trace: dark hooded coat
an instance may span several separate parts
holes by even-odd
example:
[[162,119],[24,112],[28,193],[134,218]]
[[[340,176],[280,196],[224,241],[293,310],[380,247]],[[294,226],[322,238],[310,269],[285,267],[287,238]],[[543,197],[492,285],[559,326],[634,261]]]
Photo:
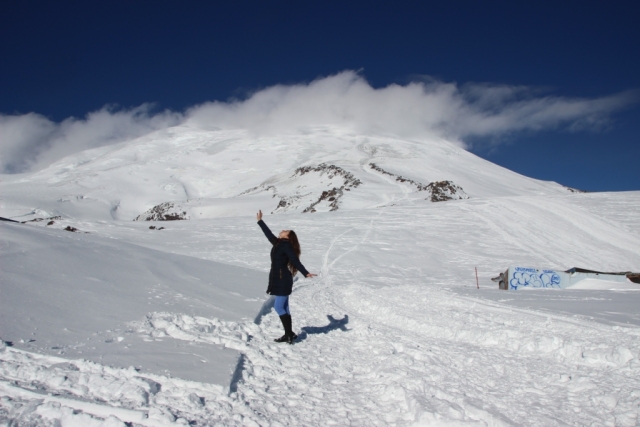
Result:
[[287,263],[291,262],[300,273],[306,277],[309,273],[301,263],[295,253],[292,244],[286,239],[278,239],[261,219],[258,223],[267,238],[273,246],[270,254],[271,260],[271,266],[269,276],[269,283],[267,293],[276,296],[286,296],[292,294],[293,281],[293,277]]

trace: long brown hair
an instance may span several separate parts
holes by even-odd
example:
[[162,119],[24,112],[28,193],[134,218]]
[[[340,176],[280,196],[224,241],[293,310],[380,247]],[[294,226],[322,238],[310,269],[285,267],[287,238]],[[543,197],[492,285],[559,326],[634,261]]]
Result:
[[[295,254],[298,258],[300,257],[301,253],[300,245],[296,234],[293,230],[290,230],[288,235],[288,239],[292,246]],[[294,277],[297,272],[297,270],[293,264],[289,261],[288,263],[288,267]]]

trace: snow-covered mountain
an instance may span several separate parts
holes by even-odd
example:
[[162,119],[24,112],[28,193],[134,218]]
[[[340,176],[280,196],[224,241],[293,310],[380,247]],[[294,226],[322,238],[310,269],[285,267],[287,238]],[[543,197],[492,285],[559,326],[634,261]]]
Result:
[[242,130],[202,130],[183,125],[162,130],[117,145],[82,152],[66,158],[35,174],[17,177],[2,176],[0,216],[17,217],[39,209],[48,215],[85,219],[119,219],[208,218],[226,216],[248,215],[260,208],[268,212],[313,212],[358,209],[390,205],[484,197],[564,194],[569,191],[560,185],[528,178],[486,161],[444,140],[413,141],[374,135],[358,135],[344,130],[328,127],[308,130],[307,134],[289,134],[271,137],[259,137]]
[[[414,141],[387,136],[359,135],[339,128],[313,128],[304,133],[260,137],[245,131],[195,129],[184,125],[152,133],[138,139],[72,155],[39,172],[0,177],[0,216],[25,223],[0,222],[0,425],[118,427],[208,425],[241,426],[474,426],[637,425],[640,418],[640,314],[640,289],[632,283],[603,283],[591,289],[500,291],[490,278],[510,265],[563,269],[576,266],[604,271],[640,271],[640,192],[578,194],[556,183],[533,180],[487,162],[443,140]],[[283,333],[266,290],[270,246],[252,217],[260,208],[272,230],[295,229],[302,244],[302,263],[319,277],[296,280],[291,300],[293,324],[300,337],[293,347],[272,341]],[[149,222],[162,219],[189,219],[185,221]]]

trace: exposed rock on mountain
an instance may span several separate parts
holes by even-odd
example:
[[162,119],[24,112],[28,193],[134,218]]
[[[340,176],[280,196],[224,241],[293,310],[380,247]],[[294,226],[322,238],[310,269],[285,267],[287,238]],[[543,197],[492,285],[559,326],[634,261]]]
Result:
[[134,221],[161,221],[182,220],[186,220],[190,219],[186,211],[182,211],[180,206],[176,206],[173,202],[166,202],[155,206],[144,213],[135,218]]
[[[272,192],[274,197],[280,198],[280,202],[272,213],[278,213],[301,209],[303,213],[321,211],[334,211],[338,209],[345,191],[350,191],[363,183],[350,172],[338,166],[331,164],[322,163],[317,166],[306,166],[297,168],[292,175],[287,178],[277,181],[272,178],[266,182],[243,192],[238,196],[257,194],[261,192]],[[318,196],[317,190],[323,190]]]
[[427,186],[426,190],[431,192],[431,196],[427,199],[433,202],[437,202],[451,200],[468,199],[469,197],[463,190],[462,188],[456,185],[450,181],[440,181],[436,182],[432,182]]
[[406,182],[410,184],[415,185],[418,191],[423,191],[427,190],[428,186],[405,177],[391,173],[385,170],[374,163],[370,163],[370,167],[380,173],[394,177],[397,182]]
[[36,218],[26,221],[22,221],[23,224],[30,222],[36,222],[47,221],[51,222],[48,225],[54,220],[60,220],[63,218],[60,216],[51,216],[53,217],[43,218]]
[[[365,209],[383,206],[414,205],[458,198],[567,194],[568,189],[558,184],[530,179],[493,164],[440,139],[417,141],[371,134],[361,135],[347,129],[328,126],[303,132],[273,136],[257,136],[245,130],[207,130],[185,125],[151,133],[131,141],[74,154],[37,173],[22,177],[4,177],[1,183],[3,204],[0,216],[25,220],[58,216],[71,219],[136,220],[160,221],[186,219],[198,219],[247,215],[259,209],[273,213],[296,212],[322,212]],[[34,187],[43,191],[33,192]]]
[[587,193],[587,191],[570,187],[566,186],[564,186],[567,190],[573,193]]
[[356,188],[363,183],[351,173],[337,166],[323,163],[315,167],[308,166],[297,168],[293,176],[301,175],[301,176],[311,172],[315,172],[320,173],[321,177],[325,172],[330,180],[337,176],[341,177],[345,180],[343,186],[345,189],[352,188]]
[[343,195],[344,186],[339,189],[334,187],[334,188],[328,191],[324,191],[320,196],[317,201],[313,203],[308,207],[303,210],[303,213],[316,212],[315,207],[323,201],[327,201],[331,211],[337,210],[339,206],[339,200]]
[[464,199],[468,199],[469,197],[460,186],[455,185],[452,181],[436,181],[426,185],[408,178],[388,172],[374,163],[370,163],[369,166],[373,169],[382,174],[394,177],[397,182],[408,183],[415,186],[418,191],[426,191],[432,194],[426,200],[433,202]]

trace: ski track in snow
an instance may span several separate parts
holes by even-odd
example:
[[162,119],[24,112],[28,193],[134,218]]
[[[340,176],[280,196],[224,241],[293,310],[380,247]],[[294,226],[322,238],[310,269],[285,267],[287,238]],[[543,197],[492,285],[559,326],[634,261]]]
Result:
[[[242,353],[232,388],[99,365],[93,362],[40,355],[4,346],[0,352],[0,419],[10,425],[59,426],[126,426],[203,425],[246,426],[326,425],[375,426],[515,426],[588,425],[635,426],[639,420],[640,390],[640,329],[603,325],[585,319],[521,309],[455,294],[447,289],[460,285],[462,268],[492,270],[515,258],[546,266],[600,263],[613,266],[622,255],[637,262],[640,237],[556,200],[515,198],[450,204],[419,211],[400,209],[362,212],[323,217],[290,216],[278,219],[309,230],[303,261],[307,266],[322,264],[320,278],[296,283],[291,302],[294,326],[300,337],[293,347],[272,342],[282,332],[278,317],[268,312],[254,321],[236,322],[157,311],[130,325],[142,339],[166,338],[229,347]],[[255,264],[264,246],[252,249],[256,241],[238,242],[237,258],[231,258],[224,238],[239,233],[236,227],[210,222],[186,237],[167,249],[244,265]],[[218,246],[198,246],[194,242],[215,235]],[[610,248],[599,254],[587,254],[580,246]],[[92,229],[121,238],[117,230]],[[552,219],[553,225],[534,221],[539,216]],[[467,234],[472,251],[465,247],[461,229]]]

